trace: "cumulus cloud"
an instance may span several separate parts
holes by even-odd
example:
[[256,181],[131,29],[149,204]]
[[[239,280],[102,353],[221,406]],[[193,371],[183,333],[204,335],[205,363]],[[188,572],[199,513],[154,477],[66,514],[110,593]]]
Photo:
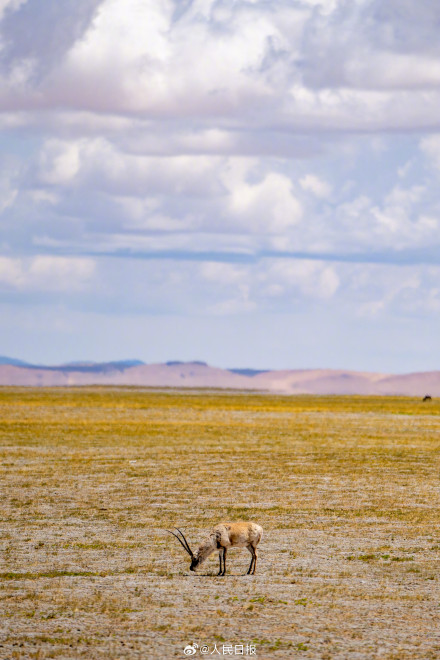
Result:
[[321,262],[304,260],[296,261],[280,259],[269,264],[261,278],[264,283],[263,293],[265,292],[271,297],[281,297],[293,295],[299,298],[331,299],[339,288],[340,281],[334,267]]
[[422,152],[437,170],[440,170],[440,134],[436,134],[424,137],[421,141],[420,146]]
[[47,0],[43,3],[32,0],[4,0],[0,5],[0,15],[3,19],[1,26],[1,39],[2,43],[1,60],[4,69],[11,71],[26,68],[29,79],[33,76],[39,80],[53,70],[85,32],[90,25],[95,12],[102,0],[65,0],[62,4],[56,0]]
[[347,304],[359,318],[385,316],[391,313],[398,315],[427,314],[432,317],[440,308],[439,267],[407,266],[396,267],[383,264],[351,264],[336,262],[330,265],[322,261],[275,259],[266,259],[256,264],[242,265],[214,263],[207,263],[200,266],[199,270],[202,281],[209,283],[209,292],[215,291],[215,302],[209,308],[219,314],[253,313],[257,310],[269,313],[275,310],[281,312],[305,310],[318,303],[341,311]]
[[283,233],[300,221],[302,214],[302,209],[293,192],[292,183],[288,177],[280,173],[270,172],[260,182],[250,183],[237,177],[231,181],[230,175],[226,177],[229,193],[227,213],[235,222],[235,226],[246,226],[251,232],[262,233]]
[[19,291],[35,291],[52,292],[75,291],[84,289],[92,277],[95,266],[93,260],[84,258],[68,258],[44,256],[38,256],[30,259],[20,258],[0,257],[0,287],[13,289]]
[[220,188],[215,178],[220,159],[215,157],[172,156],[165,158],[126,153],[117,149],[111,142],[103,138],[72,140],[64,141],[50,139],[44,144],[40,154],[38,179],[44,184],[74,184],[94,186],[120,194],[129,193],[142,195],[150,189],[173,194],[182,193],[203,196]]
[[320,198],[327,198],[331,193],[332,189],[328,182],[323,180],[317,176],[312,174],[308,174],[301,178],[299,182],[304,191],[310,191],[314,195]]
[[19,9],[21,5],[25,4],[28,0],[0,0],[0,19],[2,19],[6,12],[13,12]]
[[349,203],[342,205],[339,210],[342,223],[349,227],[356,226],[353,238],[371,249],[375,247],[397,251],[407,248],[422,247],[427,247],[432,241],[437,242],[438,227],[438,219],[422,212],[424,207],[423,203],[427,192],[423,186],[414,186],[406,189],[396,185],[385,197],[382,204],[374,205],[368,197],[362,196]]
[[13,205],[18,193],[18,189],[14,185],[13,177],[9,174],[3,171],[0,175],[0,214]]
[[356,312],[360,317],[373,317],[395,315],[408,318],[419,314],[431,316],[440,308],[440,292],[436,281],[440,273],[440,268],[424,267],[401,267],[397,269],[387,266],[357,266],[351,268],[351,282],[349,294],[357,297]]
[[427,0],[416,8],[412,2],[395,0],[385,3],[375,0],[366,0],[355,3],[338,3],[330,13],[315,12],[308,23],[304,50],[305,60],[306,82],[319,87],[350,87],[362,89],[393,90],[401,89],[438,88],[440,82],[439,53],[436,26],[440,17],[438,4]]
[[272,309],[287,310],[293,305],[302,305],[304,298],[310,300],[330,300],[336,293],[341,283],[334,267],[318,261],[275,259],[265,259],[254,265],[237,265],[208,262],[200,267],[200,273],[204,281],[210,282],[210,287],[216,287],[220,301],[210,306],[211,310],[219,314],[229,314]]
[[[42,7],[34,0],[10,4],[3,17],[3,59],[4,79],[3,106],[17,109],[66,109],[55,114],[59,122],[66,111],[99,112],[104,125],[108,114],[148,117],[152,121],[188,118],[203,125],[209,119],[212,129],[277,128],[390,129],[390,115],[394,125],[404,129],[437,124],[440,75],[439,55],[435,30],[439,8],[425,0],[415,15],[410,3],[388,3],[385,10],[380,3],[364,0],[356,3],[332,2],[298,2],[290,6],[283,2],[190,3],[126,0],[84,0],[60,4],[52,0]],[[29,23],[35,25],[30,38],[26,38]]]
[[42,183],[53,185],[64,184],[71,182],[79,172],[80,164],[79,149],[79,145],[72,143],[67,143],[57,140],[50,140],[45,144],[40,157],[40,175]]

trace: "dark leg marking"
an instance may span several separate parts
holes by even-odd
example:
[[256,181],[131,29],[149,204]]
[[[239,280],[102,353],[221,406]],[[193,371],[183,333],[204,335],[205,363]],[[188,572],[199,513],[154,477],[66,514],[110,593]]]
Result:
[[248,549],[252,556],[251,561],[249,568],[247,572],[247,575],[251,574],[254,563],[256,559],[256,555],[255,550],[252,546],[248,546],[247,550]]
[[257,556],[257,552],[255,548],[254,551],[254,563],[253,570],[252,574],[254,575],[256,571]]

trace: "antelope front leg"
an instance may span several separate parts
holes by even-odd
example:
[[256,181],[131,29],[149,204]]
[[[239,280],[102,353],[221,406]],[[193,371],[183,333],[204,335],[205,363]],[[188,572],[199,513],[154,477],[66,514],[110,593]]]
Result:
[[[220,564],[220,569],[218,574],[219,576],[223,576],[225,575],[226,567],[226,548],[220,548],[219,552]],[[223,565],[222,562],[222,557],[223,559]]]
[[226,572],[226,556],[227,552],[226,548],[223,548],[223,571],[222,575],[224,576]]
[[219,551],[219,571],[217,575],[219,576],[223,574],[222,571],[222,564],[223,548],[220,548]]

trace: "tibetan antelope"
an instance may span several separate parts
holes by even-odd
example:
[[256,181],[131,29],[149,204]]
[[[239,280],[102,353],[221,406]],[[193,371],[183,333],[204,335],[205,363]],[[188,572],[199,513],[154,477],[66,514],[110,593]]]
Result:
[[183,533],[177,528],[178,535],[169,530],[165,530],[176,537],[191,558],[190,570],[193,571],[200,565],[214,552],[218,550],[219,554],[220,568],[218,575],[224,576],[226,571],[226,559],[227,549],[233,547],[246,547],[252,556],[250,565],[247,574],[255,574],[257,558],[257,552],[256,548],[262,537],[263,530],[260,525],[250,522],[238,522],[234,523],[221,523],[217,525],[210,531],[209,535],[200,545],[196,553],[193,553]]

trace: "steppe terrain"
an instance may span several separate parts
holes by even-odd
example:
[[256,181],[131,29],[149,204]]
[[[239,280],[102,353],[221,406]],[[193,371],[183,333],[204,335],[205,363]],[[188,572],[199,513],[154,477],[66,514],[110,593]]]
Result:
[[[0,388],[1,617],[0,658],[153,659],[183,657],[183,648],[190,643],[207,646],[220,651],[253,648],[259,658],[381,659],[440,658],[440,510],[439,491],[440,403],[411,398],[287,396],[242,392],[124,388]],[[190,573],[188,557],[165,529],[180,526],[194,548],[209,528],[220,520],[252,519],[265,527],[256,576],[244,576],[251,556],[244,550],[231,550],[228,556],[228,576],[217,578],[218,560],[214,554],[198,574]]]

